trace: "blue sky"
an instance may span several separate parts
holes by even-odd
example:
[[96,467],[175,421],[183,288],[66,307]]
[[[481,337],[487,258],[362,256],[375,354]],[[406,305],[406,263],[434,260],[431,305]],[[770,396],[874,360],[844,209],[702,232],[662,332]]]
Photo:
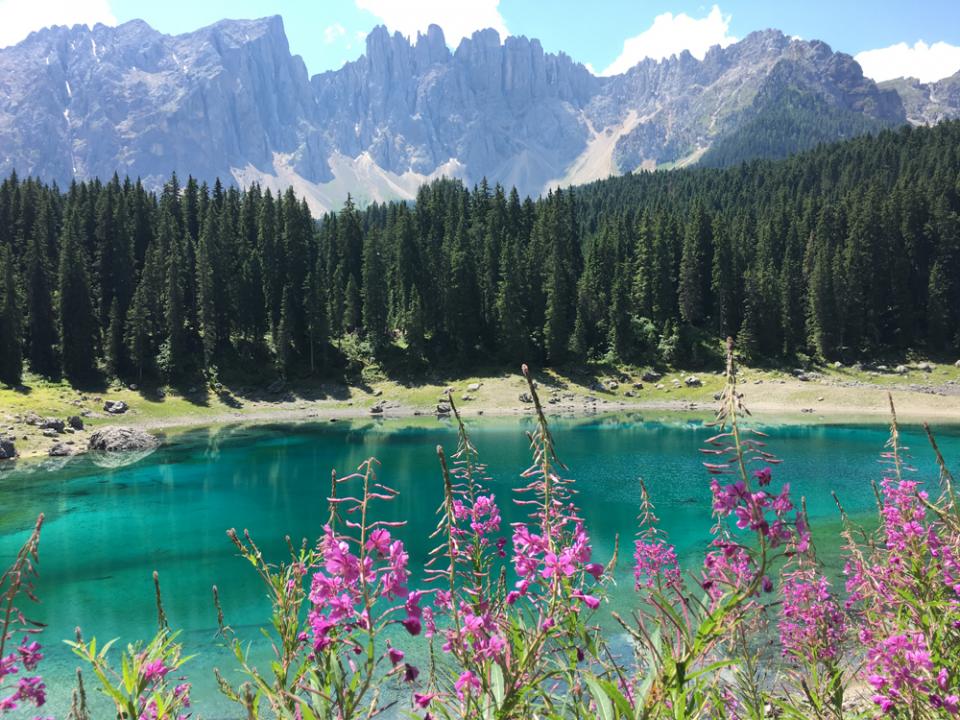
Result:
[[942,0],[856,2],[849,0],[719,0],[715,3],[638,0],[337,0],[278,0],[271,2],[247,0],[164,0],[147,4],[139,0],[0,0],[0,46],[15,43],[31,30],[51,23],[100,22],[115,23],[140,17],[165,33],[187,32],[225,17],[238,18],[282,14],[292,50],[303,57],[311,74],[338,67],[362,53],[364,36],[378,23],[412,36],[432,21],[443,26],[452,47],[465,34],[490,25],[505,33],[538,37],[549,52],[563,50],[598,73],[622,71],[645,56],[661,57],[686,48],[699,57],[712,43],[726,44],[760,28],[774,27],[806,39],[823,39],[834,48],[855,55],[876,50],[860,58],[867,74],[878,79],[909,73],[930,81],[960,70],[960,1]]

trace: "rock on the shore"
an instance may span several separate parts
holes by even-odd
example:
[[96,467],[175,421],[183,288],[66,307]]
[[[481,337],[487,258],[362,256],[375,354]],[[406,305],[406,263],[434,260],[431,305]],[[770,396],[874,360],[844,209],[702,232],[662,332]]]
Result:
[[480,389],[482,383],[476,382],[478,383],[470,383],[467,387],[467,391],[470,392],[478,392]]
[[63,442],[59,442],[52,445],[48,451],[48,455],[51,457],[66,457],[74,454],[74,448]]
[[67,421],[68,425],[73,429],[78,431],[84,429],[84,423],[83,419],[79,416],[70,416]]
[[129,409],[127,404],[124,401],[119,400],[115,401],[105,401],[103,408],[107,413],[114,414],[123,414]]
[[689,376],[684,380],[686,387],[702,387],[702,381],[698,377],[694,376]]
[[116,427],[107,427],[96,431],[90,436],[88,449],[110,452],[133,451],[139,450],[152,449],[159,445],[158,438],[148,433],[134,428]]
[[65,429],[65,424],[63,420],[56,418],[46,418],[37,426],[42,430],[53,430],[57,433],[63,433]]
[[12,438],[0,437],[0,460],[5,459],[14,459],[17,455],[14,441]]
[[525,403],[533,403],[533,399],[529,393],[524,392],[519,394],[518,398],[520,402]]

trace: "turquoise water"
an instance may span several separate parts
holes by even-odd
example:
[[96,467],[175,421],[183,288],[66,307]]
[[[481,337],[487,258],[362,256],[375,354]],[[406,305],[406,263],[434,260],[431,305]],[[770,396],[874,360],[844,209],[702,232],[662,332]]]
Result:
[[[344,475],[373,454],[381,460],[380,477],[402,492],[389,509],[390,518],[409,521],[402,534],[409,544],[413,568],[423,563],[441,494],[435,445],[454,451],[456,438],[450,423],[430,420],[417,425],[401,420],[308,425],[229,428],[193,432],[128,466],[105,469],[84,456],[60,466],[28,462],[0,474],[0,560],[6,562],[23,540],[39,511],[47,515],[41,546],[39,593],[44,603],[30,609],[34,618],[48,624],[43,639],[49,655],[43,666],[50,690],[50,711],[62,718],[69,700],[76,663],[59,640],[71,637],[78,623],[87,638],[133,640],[150,636],[156,626],[151,573],[159,570],[170,623],[183,629],[188,653],[201,653],[188,666],[196,707],[205,719],[231,717],[231,707],[217,696],[211,667],[232,668],[217,641],[210,586],[218,584],[228,623],[252,641],[266,615],[264,594],[251,568],[237,556],[225,533],[228,528],[248,529],[270,558],[284,559],[284,536],[315,539],[324,523],[331,468]],[[663,525],[688,563],[695,563],[707,540],[710,525],[708,480],[697,449],[712,431],[696,421],[656,422],[634,414],[553,422],[561,458],[578,484],[579,500],[600,561],[612,556],[616,536],[632,536],[639,495],[637,477],[646,480]],[[785,461],[776,472],[791,482],[794,492],[805,496],[826,559],[836,565],[837,512],[829,491],[835,491],[851,513],[870,511],[875,501],[869,483],[880,476],[878,458],[888,432],[884,426],[793,426],[769,428],[771,448]],[[486,462],[507,521],[520,516],[508,503],[519,474],[529,463],[525,418],[492,418],[470,422],[474,440]],[[921,434],[909,428],[905,434],[921,478],[935,479],[935,466]],[[955,471],[960,465],[960,428],[937,428],[942,450]],[[623,549],[621,586],[612,593],[611,603],[623,608],[630,605],[629,548]]]

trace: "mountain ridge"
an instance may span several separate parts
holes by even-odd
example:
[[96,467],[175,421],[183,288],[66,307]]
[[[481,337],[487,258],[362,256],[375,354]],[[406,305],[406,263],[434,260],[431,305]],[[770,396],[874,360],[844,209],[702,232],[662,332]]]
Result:
[[[139,177],[155,188],[173,171],[210,181],[217,176],[279,189],[291,185],[319,212],[337,207],[350,192],[360,202],[413,197],[419,184],[445,174],[473,183],[484,177],[535,196],[553,185],[586,182],[612,174],[695,163],[718,142],[767,117],[782,98],[816,97],[816,114],[837,119],[820,127],[808,121],[787,124],[791,137],[774,137],[768,145],[801,149],[863,130],[924,120],[930,115],[923,89],[914,89],[905,104],[902,89],[867,80],[853,58],[819,41],[793,40],[777,30],[758,31],[725,48],[712,47],[701,62],[687,52],[662,60],[644,60],[620,76],[598,77],[564,53],[546,53],[538,40],[481,29],[452,49],[436,24],[412,41],[379,25],[367,36],[364,54],[340,68],[310,76],[301,57],[291,53],[280,15],[252,20],[225,20],[189,33],[167,36],[138,19],[115,27],[57,26],[34,32],[18,45],[0,50],[0,171],[40,175],[66,184],[73,177],[109,176],[116,172]],[[751,154],[729,151],[740,145],[727,141],[724,157],[733,162]],[[951,95],[942,116],[955,111]]]

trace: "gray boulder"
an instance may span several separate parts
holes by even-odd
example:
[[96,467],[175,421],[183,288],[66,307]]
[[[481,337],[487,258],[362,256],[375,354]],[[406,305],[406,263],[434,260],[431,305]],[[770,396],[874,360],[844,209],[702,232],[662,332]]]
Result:
[[0,460],[5,459],[14,459],[17,455],[14,441],[12,438],[0,437]]
[[70,427],[75,430],[84,430],[84,424],[83,419],[79,416],[72,416],[68,418],[67,422]]
[[684,380],[686,387],[702,387],[702,381],[698,377],[694,376],[689,376]]
[[533,403],[533,399],[529,393],[524,392],[519,394],[518,398],[520,402],[525,403]]
[[52,445],[48,451],[48,455],[51,457],[66,457],[74,454],[74,449],[66,443],[59,442]]
[[63,433],[65,429],[65,423],[63,420],[56,418],[46,418],[37,426],[42,430],[53,430],[59,433]]
[[88,446],[90,450],[110,452],[136,451],[156,448],[159,444],[159,440],[154,436],[148,433],[134,428],[116,427],[108,427],[97,430],[90,436]]
[[641,379],[645,382],[656,382],[660,380],[662,376],[660,373],[654,370],[647,370],[642,374]]
[[107,413],[114,414],[124,414],[130,407],[123,401],[118,400],[116,401],[105,401],[103,408]]

